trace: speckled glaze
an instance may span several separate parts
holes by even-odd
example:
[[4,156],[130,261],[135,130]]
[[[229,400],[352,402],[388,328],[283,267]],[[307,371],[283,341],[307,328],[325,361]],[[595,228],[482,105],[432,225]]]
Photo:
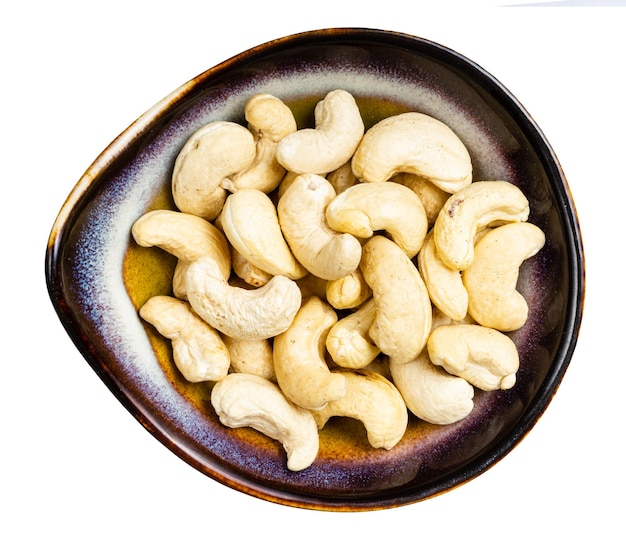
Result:
[[[46,253],[46,277],[50,297],[65,328],[89,364],[124,405],[159,441],[201,472],[233,488],[269,501],[309,509],[344,511],[372,510],[418,502],[471,480],[506,455],[532,427],[545,410],[563,377],[575,346],[582,313],[584,289],[584,263],[578,223],[566,180],[551,148],[528,113],[500,83],[473,62],[440,45],[408,35],[368,29],[327,29],[280,38],[245,52],[213,68],[185,84],[138,119],[99,156],[74,188],[53,226]],[[189,136],[200,126],[215,119],[243,122],[244,103],[253,93],[266,92],[280,97],[293,108],[300,126],[311,125],[313,105],[330,90],[341,87],[355,95],[367,126],[386,116],[405,111],[421,111],[444,121],[461,137],[472,157],[475,180],[505,179],[519,186],[530,200],[531,220],[548,234],[545,248],[522,266],[519,287],[529,302],[530,316],[524,328],[511,334],[519,349],[521,365],[514,389],[477,395],[473,413],[459,423],[439,427],[411,418],[405,438],[391,451],[371,449],[360,422],[333,418],[322,431],[319,456],[311,468],[295,473],[287,470],[281,445],[249,429],[232,430],[221,426],[210,404],[210,385],[187,383],[173,366],[170,345],[138,318],[137,308],[153,294],[168,293],[175,260],[160,250],[137,248],[129,235],[133,221],[151,208],[173,208],[169,183],[175,157]]]

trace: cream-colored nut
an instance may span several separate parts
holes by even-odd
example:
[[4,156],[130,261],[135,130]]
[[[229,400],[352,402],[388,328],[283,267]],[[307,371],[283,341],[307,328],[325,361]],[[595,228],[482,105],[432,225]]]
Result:
[[264,285],[274,276],[262,270],[243,257],[235,248],[231,246],[231,255],[232,269],[235,274],[247,284],[254,287],[259,287]]
[[468,308],[468,295],[460,272],[449,268],[439,257],[431,229],[417,257],[418,267],[426,286],[433,304],[453,320],[461,320],[465,318]]
[[394,357],[398,363],[406,363],[415,358],[425,345],[432,326],[432,307],[425,284],[417,268],[403,251],[392,241],[382,236],[374,236],[364,245],[361,266],[364,278],[370,286],[376,306],[376,315],[374,323],[369,332],[370,336],[383,353]]
[[221,231],[209,222],[202,218],[191,214],[169,210],[154,210],[144,214],[134,222],[131,231],[136,242],[142,247],[158,247],[168,252],[184,262],[190,262],[202,257],[210,256],[218,263],[221,276],[227,280],[231,271],[230,253],[227,241]]
[[286,172],[285,168],[276,160],[276,150],[280,140],[297,129],[296,121],[289,107],[278,98],[269,94],[255,94],[245,104],[245,116],[249,129],[254,136],[256,143],[256,155],[252,164],[243,170],[226,179],[222,183],[222,187],[232,192],[245,188],[257,189],[269,193],[278,186]]
[[184,145],[176,159],[172,176],[172,190],[174,201],[179,210],[212,220],[219,214],[228,192],[221,186],[225,179],[248,167],[253,161],[256,155],[256,147],[253,135],[248,129],[236,123],[225,121],[215,121],[204,126],[195,132]]
[[364,133],[364,124],[358,107],[352,95],[344,90],[338,89],[328,93],[316,106],[314,111],[315,123],[315,128],[304,128],[286,136],[279,142],[277,152],[277,159],[287,170],[299,173],[313,173],[324,175],[335,170],[348,161],[355,151]]
[[275,381],[275,374],[273,362],[273,353],[271,341],[269,339],[247,340],[223,336],[223,341],[230,355],[230,372],[253,374],[262,377],[271,381]]
[[361,421],[365,427],[370,445],[375,448],[391,449],[401,440],[405,433],[408,425],[408,412],[402,396],[392,383],[376,372],[362,370],[333,370],[333,373],[343,375],[347,384],[346,393],[341,399],[329,402],[324,408],[312,412],[320,430],[331,417],[340,416],[352,418]]
[[451,268],[457,270],[464,270],[470,265],[474,257],[474,244],[477,233],[483,228],[495,223],[525,222],[529,217],[529,204],[527,199],[518,187],[508,181],[477,181],[449,197],[438,217],[433,228],[435,241],[440,258]]
[[277,209],[280,227],[288,244],[297,260],[310,272],[320,278],[329,280],[341,278],[357,269],[361,256],[361,245],[357,238],[349,234],[336,232],[327,225],[325,213],[327,206],[336,195],[333,186],[324,178],[315,174],[303,174],[295,178],[278,202]]
[[379,347],[373,343],[369,336],[369,330],[373,324],[376,314],[376,306],[372,298],[354,312],[344,317],[331,327],[326,340],[326,347],[334,362],[340,366],[347,368],[363,368],[370,364],[381,352]]
[[324,406],[327,402],[339,399],[345,394],[345,380],[343,376],[331,373],[324,359],[324,347],[328,332],[338,319],[335,311],[325,302],[315,296],[305,300],[289,328],[284,332],[274,338],[274,365],[277,381],[285,396],[299,406],[310,409],[318,409]]
[[438,187],[428,180],[413,174],[403,172],[392,177],[391,181],[399,183],[413,190],[419,197],[424,207],[426,214],[429,228],[432,228],[440,211],[451,194]]
[[327,282],[325,295],[328,302],[336,309],[352,309],[358,307],[370,297],[372,293],[363,276],[361,271],[358,267],[355,271],[339,279],[332,280]]
[[211,402],[222,424],[231,428],[250,427],[281,443],[287,454],[287,468],[293,471],[300,471],[310,466],[317,456],[319,448],[319,435],[316,423],[310,412],[295,405],[286,398],[277,385],[259,376],[242,373],[232,373],[215,385],[211,393]]
[[247,260],[255,266],[272,275],[283,275],[291,279],[298,279],[307,274],[307,270],[296,260],[283,236],[278,220],[276,208],[268,195],[258,189],[241,189],[229,195],[220,214],[220,224],[228,240],[237,251]]
[[399,172],[412,173],[428,179],[437,186],[449,193],[455,192],[472,182],[472,165],[470,156],[464,144],[459,138],[447,125],[432,117],[418,112],[408,112],[385,118],[369,129],[363,137],[352,159],[352,168],[358,178],[367,182],[380,182],[389,180],[393,175]]
[[312,296],[316,296],[324,300],[326,295],[327,280],[319,278],[312,274],[309,274],[304,277],[296,281],[302,293],[302,298],[303,300]]
[[408,408],[415,416],[429,423],[440,425],[451,424],[465,418],[473,409],[474,388],[464,379],[450,374],[430,361],[427,351],[423,350],[417,358],[405,364],[398,364],[390,357],[389,366],[393,382],[401,394]]
[[437,327],[431,334],[427,343],[427,348],[430,359],[435,364],[442,367],[449,373],[463,378],[473,385],[485,391],[513,388],[516,380],[516,373],[519,368],[519,356],[515,343],[505,334],[494,329],[475,324],[454,324]]
[[512,331],[521,328],[528,318],[528,305],[523,295],[516,290],[520,267],[524,261],[538,253],[545,244],[545,235],[540,228],[530,222],[505,224],[491,230],[476,244],[473,262],[463,273],[463,281],[469,296],[468,312],[480,324],[502,331]]
[[219,381],[227,375],[230,364],[229,352],[218,332],[196,315],[187,303],[169,296],[153,296],[139,310],[141,317],[155,327],[160,334],[171,340],[174,363],[186,380],[194,383],[208,381]]
[[230,285],[221,275],[214,260],[210,258],[202,258],[189,263],[186,278],[188,299],[193,309],[207,322],[222,333],[232,337],[243,339],[266,339],[281,333],[289,327],[301,304],[301,293],[296,283],[284,276],[275,276],[265,285],[257,289],[246,289]]
[[359,183],[345,190],[331,201],[326,209],[326,219],[329,226],[334,230],[351,234],[360,238],[369,238],[377,231],[385,230],[410,258],[415,256],[419,250],[427,233],[428,223],[425,211],[419,196],[409,188],[397,183]]
[[188,262],[178,260],[173,273],[172,284],[173,293],[175,297],[181,300],[187,301],[187,297],[186,276],[188,266]]
[[324,177],[331,183],[337,194],[339,194],[348,188],[356,184],[358,181],[352,170],[351,161],[348,161],[337,169],[329,173]]

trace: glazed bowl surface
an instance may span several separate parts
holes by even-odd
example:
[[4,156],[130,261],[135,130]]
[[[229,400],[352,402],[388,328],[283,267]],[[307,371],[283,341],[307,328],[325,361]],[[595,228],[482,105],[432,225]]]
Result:
[[[53,225],[46,253],[46,279],[51,300],[65,329],[88,363],[133,416],[166,447],[202,473],[230,487],[268,501],[303,508],[338,511],[372,510],[414,503],[449,490],[476,477],[506,455],[528,433],[550,403],[571,360],[582,316],[584,289],[584,259],[578,222],[566,179],[551,146],[524,107],[498,80],[466,57],[438,44],[411,35],[371,29],[339,28],[314,31],[284,37],[248,50],[214,67],[181,86],[141,116],[100,154],[74,188]],[[163,251],[136,246],[129,232],[134,221],[149,209],[174,208],[170,190],[173,165],[179,151],[193,132],[210,121],[229,120],[244,124],[244,104],[251,95],[262,92],[276,95],[292,108],[300,126],[312,126],[314,105],[329,91],[341,87],[355,96],[367,128],[386,116],[414,110],[436,117],[454,129],[471,154],[474,180],[503,179],[520,187],[530,202],[530,219],[546,233],[546,245],[539,254],[522,265],[518,288],[528,301],[531,315],[523,328],[510,334],[521,356],[516,386],[509,390],[476,394],[474,411],[460,422],[442,427],[411,418],[404,439],[390,451],[369,447],[362,424],[350,419],[332,419],[320,433],[320,452],[312,466],[300,472],[288,471],[280,444],[248,428],[233,430],[221,425],[210,403],[210,386],[186,382],[175,368],[169,343],[138,317],[138,308],[151,296],[170,292],[175,259]]]

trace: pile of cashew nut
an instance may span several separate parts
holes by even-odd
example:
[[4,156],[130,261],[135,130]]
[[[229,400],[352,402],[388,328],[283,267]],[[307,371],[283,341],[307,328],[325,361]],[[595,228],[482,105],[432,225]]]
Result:
[[147,212],[133,223],[132,235],[139,246],[159,248],[177,257],[171,293],[152,297],[139,310],[141,317],[171,342],[174,362],[186,380],[212,384],[211,401],[222,424],[232,428],[249,426],[280,442],[286,452],[288,470],[299,471],[313,464],[319,450],[319,432],[331,417],[350,417],[363,422],[371,447],[391,449],[403,438],[411,415],[434,425],[452,424],[473,410],[475,389],[490,391],[514,387],[519,364],[517,348],[507,333],[525,325],[529,305],[516,289],[520,265],[544,247],[544,233],[528,221],[529,201],[515,184],[501,180],[473,181],[470,154],[450,127],[426,114],[410,112],[388,117],[366,130],[354,96],[341,89],[329,92],[315,107],[315,127],[299,129],[290,108],[274,95],[253,95],[245,105],[246,126],[231,122],[211,122],[192,135],[178,155],[172,174],[172,193],[177,210],[160,209]]

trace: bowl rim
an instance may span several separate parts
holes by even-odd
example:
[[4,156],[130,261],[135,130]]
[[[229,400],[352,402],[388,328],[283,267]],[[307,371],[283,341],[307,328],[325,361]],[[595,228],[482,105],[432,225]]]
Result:
[[[557,392],[574,353],[582,320],[585,292],[585,268],[583,244],[578,217],[566,177],[550,144],[537,124],[524,107],[502,83],[475,62],[454,50],[430,40],[397,31],[358,27],[338,27],[305,31],[271,40],[248,49],[208,69],[182,85],[149,109],[132,123],[103,150],[88,168],[71,191],[58,214],[51,229],[45,255],[45,280],[50,299],[63,326],[78,350],[113,394],[148,431],[179,457],[206,475],[234,489],[270,502],[302,508],[331,511],[354,511],[375,510],[414,503],[439,495],[470,481],[500,461],[523,439],[539,420]],[[155,422],[134,403],[95,353],[87,347],[75,318],[65,299],[61,271],[63,246],[73,222],[87,203],[90,192],[99,176],[123,153],[124,149],[141,139],[155,123],[198,87],[241,65],[295,46],[334,42],[341,44],[370,42],[427,54],[468,73],[503,104],[516,123],[521,124],[546,170],[559,207],[568,252],[567,259],[570,266],[567,316],[557,354],[533,401],[514,425],[500,440],[476,458],[445,477],[400,497],[396,495],[360,499],[340,498],[327,500],[263,487],[259,484],[243,483],[202,465],[173,440],[168,439]]]

